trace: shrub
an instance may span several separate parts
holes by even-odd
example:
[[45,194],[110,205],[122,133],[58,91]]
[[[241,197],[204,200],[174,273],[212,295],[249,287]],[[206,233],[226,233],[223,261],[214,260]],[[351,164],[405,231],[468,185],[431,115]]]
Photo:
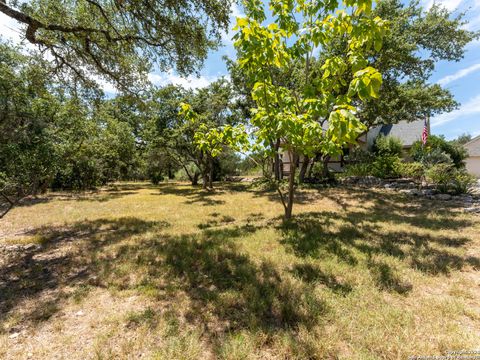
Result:
[[311,173],[311,178],[313,179],[327,181],[334,180],[335,176],[333,172],[328,170],[328,166],[326,170],[325,170],[323,161],[319,161],[314,163]]
[[373,152],[378,155],[389,156],[387,155],[401,157],[402,153],[403,147],[402,141],[398,138],[392,136],[388,136],[380,135],[376,140],[373,148]]
[[438,148],[437,149],[433,149],[432,151],[424,153],[423,157],[421,158],[421,162],[423,163],[425,167],[430,167],[437,164],[454,164],[450,155]]
[[401,160],[397,155],[385,154],[381,154],[383,155],[378,155],[372,165],[372,175],[381,178],[395,178],[400,176],[398,170],[400,166]]
[[426,176],[428,180],[435,185],[440,192],[448,192],[448,186],[454,176],[454,168],[452,164],[442,163],[433,166],[429,168],[426,172]]
[[372,152],[368,151],[358,148],[350,150],[350,151],[344,158],[346,161],[354,163],[371,163],[375,160],[375,156]]
[[456,168],[460,168],[464,167],[464,161],[468,156],[467,150],[457,143],[448,142],[443,136],[430,135],[425,146],[420,140],[413,144],[410,154],[415,161],[421,161],[427,164],[443,162],[448,162],[445,153],[449,158],[452,161]]
[[456,172],[452,182],[452,191],[456,194],[465,194],[469,192],[470,188],[474,186],[476,184],[477,180],[475,177],[469,174],[465,171],[460,170],[456,170]]
[[400,162],[398,165],[397,173],[402,177],[415,179],[418,180],[422,178],[425,172],[423,164],[419,162],[415,162],[411,163]]
[[435,185],[437,186],[438,191],[445,193],[464,194],[468,192],[471,186],[475,185],[476,179],[461,168],[461,170],[455,168],[453,164],[443,164],[437,164],[428,169],[426,173],[427,179]]
[[354,163],[356,164],[351,164],[347,166],[346,167],[344,173],[345,176],[356,176],[360,177],[373,175],[372,174],[372,165],[368,163]]

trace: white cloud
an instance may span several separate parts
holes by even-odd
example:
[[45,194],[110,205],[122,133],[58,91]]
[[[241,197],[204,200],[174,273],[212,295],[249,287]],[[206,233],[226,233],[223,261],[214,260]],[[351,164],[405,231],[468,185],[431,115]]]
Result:
[[437,127],[446,123],[471,115],[480,114],[480,95],[478,95],[471,99],[457,110],[450,113],[440,115],[435,117],[431,120],[432,127]]
[[480,70],[480,64],[476,64],[466,68],[462,69],[455,73],[451,75],[446,76],[439,80],[437,83],[444,86],[450,83],[458,80],[470,74],[479,70]]
[[206,87],[219,78],[215,76],[202,76],[198,77],[191,75],[185,78],[180,76],[176,74],[172,71],[168,71],[167,73],[161,74],[153,73],[149,74],[149,80],[154,84],[158,86],[164,86],[170,84],[178,85],[188,89],[196,89]]

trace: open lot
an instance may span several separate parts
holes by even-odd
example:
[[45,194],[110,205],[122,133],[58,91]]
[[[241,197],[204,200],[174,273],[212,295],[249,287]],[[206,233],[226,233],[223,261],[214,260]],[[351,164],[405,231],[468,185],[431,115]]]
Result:
[[335,188],[320,190],[303,190],[298,195],[294,221],[286,226],[281,219],[283,210],[274,192],[263,192],[242,184],[223,184],[211,193],[183,184],[164,184],[157,186],[139,183],[121,183],[98,192],[84,193],[51,193],[25,203],[11,212],[0,224],[0,358],[11,359],[121,359],[125,358],[186,359],[404,359],[412,355],[439,355],[449,350],[474,349],[480,345],[480,217],[463,212],[451,204],[407,197],[401,194],[362,189]]

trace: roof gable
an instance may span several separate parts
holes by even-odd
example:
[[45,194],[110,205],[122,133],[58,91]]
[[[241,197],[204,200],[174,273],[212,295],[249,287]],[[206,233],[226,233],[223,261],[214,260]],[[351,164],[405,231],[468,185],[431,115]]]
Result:
[[409,147],[413,145],[416,141],[421,140],[422,135],[424,126],[424,120],[417,120],[412,122],[402,121],[396,124],[381,125],[379,133],[385,136],[392,136],[400,139],[403,145],[404,146]]

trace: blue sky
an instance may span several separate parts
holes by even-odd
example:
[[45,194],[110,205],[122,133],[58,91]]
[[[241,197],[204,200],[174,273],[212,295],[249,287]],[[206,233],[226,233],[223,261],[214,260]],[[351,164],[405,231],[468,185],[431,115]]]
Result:
[[[437,64],[437,68],[430,81],[434,83],[438,83],[452,91],[457,101],[461,103],[458,110],[431,119],[432,133],[445,135],[448,139],[452,139],[463,133],[469,133],[475,136],[480,134],[480,39],[469,45],[464,59],[457,63],[453,62],[441,62]],[[231,39],[232,33],[223,35],[224,45],[219,50],[211,53],[206,62],[199,76],[191,76],[185,79],[178,76],[173,71],[166,73],[153,73],[149,76],[156,85],[165,85],[169,83],[173,83],[192,88],[203,87],[223,76],[227,75],[226,67],[222,59],[224,55],[234,58],[235,53]],[[475,31],[480,30],[480,0],[435,0],[455,13],[466,12],[469,23],[465,28]],[[14,20],[0,14],[0,35],[18,42],[21,37],[18,27]],[[235,22],[235,18],[242,15],[241,10],[236,6],[232,6],[232,27]],[[113,86],[104,83],[105,92],[110,93],[114,92]],[[422,0],[423,6],[427,8],[433,4],[434,0]]]

